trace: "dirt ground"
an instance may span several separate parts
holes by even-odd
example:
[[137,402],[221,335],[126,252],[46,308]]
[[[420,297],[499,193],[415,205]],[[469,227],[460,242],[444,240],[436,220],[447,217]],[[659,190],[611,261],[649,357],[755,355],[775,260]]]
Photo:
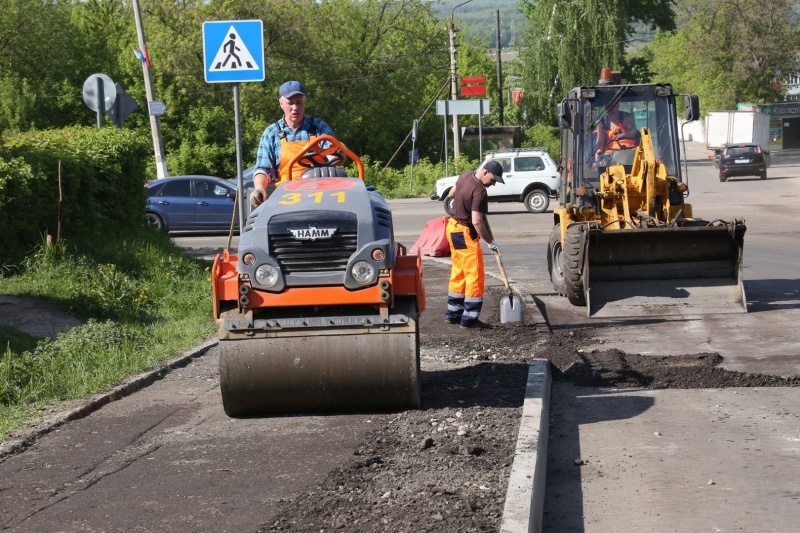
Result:
[[390,418],[354,451],[353,458],[314,490],[285,503],[280,513],[259,531],[286,531],[315,532],[336,530],[384,533],[389,527],[398,532],[446,532],[499,531],[508,478],[513,458],[527,375],[527,362],[536,357],[551,360],[554,379],[573,382],[581,386],[631,388],[704,388],[786,386],[800,386],[800,376],[791,379],[732,372],[718,368],[722,358],[714,353],[689,354],[677,357],[657,357],[623,353],[617,350],[582,352],[592,335],[592,330],[557,331],[551,335],[539,334],[534,326],[501,324],[497,303],[504,294],[497,291],[487,298],[482,318],[498,326],[489,331],[464,330],[444,323],[444,301],[430,298],[421,324],[423,405],[420,411],[408,411]]
[[[487,296],[482,318],[497,326],[491,330],[466,330],[444,323],[445,297],[430,292],[421,322],[422,406],[421,410],[376,416],[376,429],[353,450],[352,458],[327,475],[323,483],[293,499],[286,498],[277,514],[266,519],[258,531],[319,532],[323,531],[396,532],[427,532],[448,533],[499,530],[508,478],[513,459],[529,361],[538,357],[551,361],[554,379],[572,382],[580,386],[630,388],[699,388],[799,386],[800,377],[787,378],[731,372],[720,368],[721,357],[713,352],[666,357],[642,356],[614,350],[583,352],[593,334],[591,329],[563,330],[547,335],[528,325],[500,324],[498,303],[504,294],[492,288]],[[428,281],[437,276],[428,270]]]

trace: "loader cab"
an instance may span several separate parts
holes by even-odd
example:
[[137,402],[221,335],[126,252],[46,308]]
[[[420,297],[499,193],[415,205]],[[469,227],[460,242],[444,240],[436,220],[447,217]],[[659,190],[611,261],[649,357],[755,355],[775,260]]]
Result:
[[558,118],[561,131],[562,159],[561,157],[562,184],[561,204],[571,203],[569,189],[583,185],[594,187],[599,186],[599,177],[610,165],[622,165],[628,173],[631,169],[638,142],[633,146],[612,146],[599,157],[597,153],[599,145],[598,132],[605,125],[609,125],[609,113],[615,105],[632,122],[638,132],[643,127],[648,127],[652,138],[655,159],[662,161],[668,174],[682,182],[679,154],[675,97],[670,84],[644,84],[640,85],[612,85],[576,88],[570,91],[558,107]]

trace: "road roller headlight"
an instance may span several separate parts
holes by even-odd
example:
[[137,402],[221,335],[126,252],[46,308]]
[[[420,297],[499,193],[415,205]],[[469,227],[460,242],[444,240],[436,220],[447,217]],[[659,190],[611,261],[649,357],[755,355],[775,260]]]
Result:
[[272,287],[279,281],[279,272],[275,267],[269,264],[262,264],[256,269],[255,273],[256,281],[264,287]]
[[366,284],[371,282],[375,279],[376,271],[372,264],[366,261],[356,261],[351,268],[351,274],[354,280],[362,284]]

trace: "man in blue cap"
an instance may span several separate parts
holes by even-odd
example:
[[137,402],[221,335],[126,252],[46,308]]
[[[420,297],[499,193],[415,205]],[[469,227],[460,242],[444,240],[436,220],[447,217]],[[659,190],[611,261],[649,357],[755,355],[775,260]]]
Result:
[[307,101],[306,90],[303,84],[297,81],[287,81],[279,87],[279,104],[284,113],[283,117],[266,128],[261,138],[257,152],[254,179],[254,190],[250,195],[250,203],[257,207],[267,199],[266,187],[271,180],[286,181],[297,179],[304,169],[296,165],[294,169],[287,168],[287,163],[309,142],[315,137],[322,135],[334,135],[332,129],[322,120],[305,115],[305,108]]

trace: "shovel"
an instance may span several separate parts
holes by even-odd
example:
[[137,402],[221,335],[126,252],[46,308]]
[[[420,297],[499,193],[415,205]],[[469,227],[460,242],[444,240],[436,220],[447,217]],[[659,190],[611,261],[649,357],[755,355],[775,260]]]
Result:
[[501,301],[501,323],[518,323],[522,322],[522,310],[521,303],[518,298],[515,303],[513,295],[513,291],[510,287],[506,273],[502,263],[500,253],[497,251],[492,252],[495,256],[505,287],[508,292],[508,296],[504,296]]

